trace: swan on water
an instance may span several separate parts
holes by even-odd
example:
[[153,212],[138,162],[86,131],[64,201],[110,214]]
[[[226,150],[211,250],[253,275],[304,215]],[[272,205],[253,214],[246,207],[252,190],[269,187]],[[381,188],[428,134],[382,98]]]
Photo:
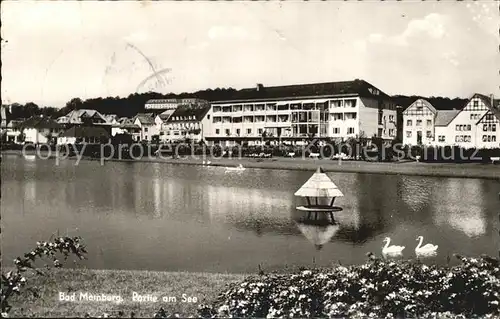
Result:
[[389,246],[390,242],[390,238],[388,237],[387,236],[384,240],[385,244],[386,243],[384,247],[382,249],[382,253],[385,254],[402,254],[403,249],[404,251],[405,246],[397,246],[395,245]]
[[418,236],[416,240],[420,242],[419,243],[415,249],[415,252],[418,254],[430,254],[436,252],[437,248],[438,250],[438,245],[428,244],[421,246],[423,241],[423,236]]

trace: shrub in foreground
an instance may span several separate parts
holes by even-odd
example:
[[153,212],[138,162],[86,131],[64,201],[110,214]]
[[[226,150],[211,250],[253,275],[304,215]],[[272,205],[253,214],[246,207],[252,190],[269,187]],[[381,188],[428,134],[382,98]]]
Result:
[[[21,288],[25,286],[30,275],[45,275],[35,263],[39,260],[50,258],[54,267],[60,268],[64,265],[61,262],[61,256],[63,261],[67,260],[71,253],[80,259],[84,259],[87,252],[86,248],[80,237],[56,237],[53,241],[45,242],[37,242],[37,246],[32,251],[25,253],[23,257],[17,257],[14,261],[14,270],[1,274],[0,287],[0,294],[1,318],[8,317],[8,314],[12,307],[9,302],[13,296],[21,294]],[[35,295],[37,295],[36,287],[31,292]],[[50,267],[47,263],[46,268]],[[30,274],[29,270],[33,271]]]
[[397,317],[414,318],[455,318],[459,316],[472,317],[476,316],[491,317],[499,315],[500,290],[500,279],[499,260],[487,257],[478,259],[456,256],[462,261],[461,265],[451,267],[429,266],[416,262],[398,262],[375,259],[361,266],[338,267],[326,270],[307,270],[293,274],[274,274],[252,277],[241,283],[233,285],[218,297],[216,301],[208,305],[199,305],[199,316],[206,317],[340,317],[346,316],[361,318]]

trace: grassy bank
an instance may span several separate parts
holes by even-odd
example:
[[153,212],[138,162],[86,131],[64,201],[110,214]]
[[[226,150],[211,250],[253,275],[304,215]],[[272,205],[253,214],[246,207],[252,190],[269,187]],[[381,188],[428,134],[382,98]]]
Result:
[[[292,170],[315,171],[318,166],[322,166],[325,171],[330,172],[362,173],[406,175],[419,176],[442,177],[471,178],[476,178],[500,180],[500,165],[473,163],[465,163],[461,164],[449,163],[432,163],[402,162],[377,162],[355,161],[343,161],[324,159],[292,158],[275,157],[271,159],[231,158],[205,158],[211,161],[211,166],[233,166],[241,164],[248,168],[271,169]],[[162,158],[144,158],[140,160],[124,160],[114,159],[108,161],[133,161],[178,164],[191,165],[202,165],[203,160],[201,156],[196,158],[188,157],[180,159]],[[3,154],[20,155],[20,151],[4,151]],[[99,159],[83,158],[87,160],[99,161]]]
[[[183,316],[196,315],[198,304],[212,302],[227,284],[243,280],[244,275],[228,274],[140,271],[109,270],[69,269],[58,269],[45,272],[48,276],[36,276],[29,280],[26,288],[37,287],[38,298],[34,296],[25,288],[20,296],[16,296],[12,303],[13,308],[9,315],[13,317],[83,317],[87,314],[94,317],[107,313],[113,316],[118,316],[118,311],[122,311],[125,317],[129,317],[132,311],[136,317],[151,317],[162,306],[169,314],[178,313]],[[68,296],[75,292],[77,300],[81,293],[119,295],[124,299],[120,304],[106,301],[89,301],[63,302],[58,300],[59,292],[65,292]],[[149,294],[159,297],[159,302],[139,302],[131,300],[134,291],[143,295]],[[198,299],[195,302],[183,302],[182,294]],[[167,303],[160,299],[165,296],[177,299],[169,298]]]

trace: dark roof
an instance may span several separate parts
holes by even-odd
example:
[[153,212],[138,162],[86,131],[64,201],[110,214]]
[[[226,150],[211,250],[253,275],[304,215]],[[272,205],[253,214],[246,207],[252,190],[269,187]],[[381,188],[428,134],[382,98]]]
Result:
[[500,109],[493,109],[492,112],[496,118],[500,120]]
[[[168,122],[177,122],[190,121],[201,121],[211,108],[208,106],[204,107],[194,108],[188,108],[180,107],[175,110],[172,114],[168,120]],[[194,116],[194,119],[190,119],[187,117],[191,117]]]
[[64,127],[58,123],[54,120],[50,118],[42,116],[35,116],[28,119],[20,124],[19,127],[26,128],[38,128],[36,129],[45,128],[58,129]]
[[[259,85],[254,88],[247,88],[237,91],[232,92],[229,97],[223,100],[213,102],[213,103],[222,102],[253,100],[267,100],[283,98],[298,98],[343,95],[354,95],[364,97],[369,97],[376,98],[381,97],[387,99],[391,99],[388,95],[378,89],[369,83],[363,80],[357,79],[353,81],[333,82],[309,84],[303,84],[282,86],[266,87]],[[378,91],[380,95],[375,95],[369,91],[374,89]]]
[[102,127],[94,126],[74,126],[62,133],[62,136],[69,137],[105,137],[109,138],[109,134],[107,130]]
[[435,126],[447,126],[460,112],[460,110],[439,110],[438,109],[437,114],[435,121]]
[[152,124],[156,123],[154,121],[153,113],[139,113],[134,117],[133,121],[134,123],[137,118],[141,123],[142,124]]
[[11,126],[13,128],[22,128],[22,125],[25,120],[24,119],[20,120],[22,119],[19,119],[15,120],[11,120],[8,125],[9,126]]
[[500,99],[494,99],[494,106],[496,109],[500,109]]

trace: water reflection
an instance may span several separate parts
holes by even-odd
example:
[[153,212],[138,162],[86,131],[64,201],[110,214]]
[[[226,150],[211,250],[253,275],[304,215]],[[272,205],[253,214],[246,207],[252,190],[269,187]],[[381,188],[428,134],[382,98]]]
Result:
[[328,214],[322,213],[316,213],[302,212],[302,211],[291,216],[300,232],[315,246],[316,250],[321,250],[322,247],[332,239],[339,230],[341,226],[329,217]]
[[[208,201],[206,208],[210,217],[210,220],[214,221],[218,220],[225,221],[249,220],[267,218],[273,220],[277,220],[286,218],[287,214],[293,206],[293,194],[277,190],[271,192],[261,189],[241,187],[230,187],[206,185],[205,190]],[[243,214],[242,210],[247,212]]]
[[25,199],[30,201],[35,202],[37,198],[36,195],[36,184],[34,180],[30,180],[32,181],[27,181],[24,186],[24,197]]
[[[485,234],[487,225],[484,214],[485,200],[480,181],[479,180],[467,179],[449,179],[444,181],[441,187],[440,200],[435,206],[433,218],[435,224],[439,226],[446,225],[464,234],[469,237],[478,237]],[[462,201],[456,200],[463,197]]]
[[[494,244],[497,235],[494,226],[498,218],[498,182],[485,180],[425,178],[418,177],[339,173],[328,174],[345,195],[334,202],[345,210],[334,214],[335,224],[310,224],[301,222],[296,207],[302,205],[293,194],[311,176],[311,172],[248,169],[241,174],[229,176],[220,168],[144,163],[108,163],[102,167],[99,162],[83,161],[77,166],[71,160],[56,166],[50,161],[28,162],[19,157],[2,159],[2,218],[5,225],[2,246],[7,258],[13,258],[32,247],[34,241],[47,239],[54,231],[78,228],[78,234],[84,237],[89,246],[89,267],[100,268],[243,272],[256,270],[256,263],[265,263],[276,268],[286,265],[306,263],[317,256],[318,265],[327,266],[335,259],[347,264],[364,262],[368,251],[380,253],[382,238],[388,236],[408,247],[404,257],[413,259],[416,235],[422,235],[440,247],[435,262],[444,262],[448,254],[478,255],[482,253],[497,254]],[[312,247],[322,248],[318,254]]]

